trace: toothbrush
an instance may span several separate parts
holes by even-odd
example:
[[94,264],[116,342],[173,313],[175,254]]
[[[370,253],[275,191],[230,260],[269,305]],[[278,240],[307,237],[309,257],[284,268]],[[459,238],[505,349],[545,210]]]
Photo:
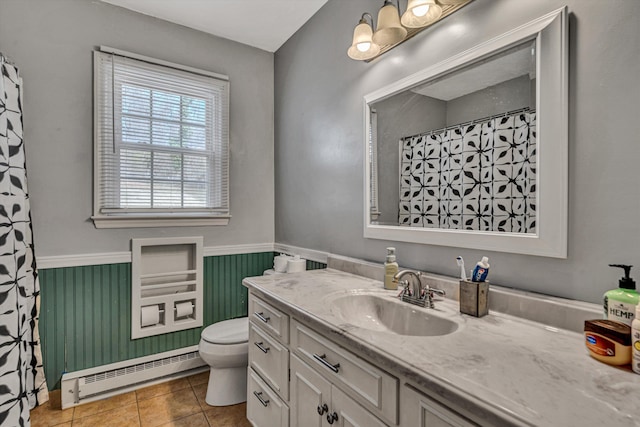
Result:
[[460,276],[461,280],[467,280],[467,278],[464,265],[464,261],[462,257],[460,256],[459,256],[456,258],[457,264],[461,269],[461,271]]

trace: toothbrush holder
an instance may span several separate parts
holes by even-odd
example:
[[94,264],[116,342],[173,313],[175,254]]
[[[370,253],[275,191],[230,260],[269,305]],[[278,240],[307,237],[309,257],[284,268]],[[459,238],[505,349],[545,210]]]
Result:
[[459,284],[460,288],[460,295],[459,300],[460,308],[460,312],[477,317],[482,317],[488,314],[488,304],[489,282],[473,282],[469,280],[460,280]]

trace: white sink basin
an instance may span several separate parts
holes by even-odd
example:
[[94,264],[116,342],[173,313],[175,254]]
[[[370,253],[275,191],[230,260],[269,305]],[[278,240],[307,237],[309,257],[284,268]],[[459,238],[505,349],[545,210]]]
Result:
[[438,306],[437,301],[435,309],[417,307],[389,296],[372,293],[352,293],[344,295],[340,295],[331,299],[332,312],[344,321],[354,326],[374,331],[410,336],[441,336],[455,332],[458,328],[458,323],[446,317],[455,314]]

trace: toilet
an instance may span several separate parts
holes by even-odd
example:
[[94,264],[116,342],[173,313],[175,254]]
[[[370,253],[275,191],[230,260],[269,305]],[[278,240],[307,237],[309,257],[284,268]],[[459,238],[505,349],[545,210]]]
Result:
[[202,332],[198,349],[200,357],[210,366],[210,376],[205,400],[208,405],[215,406],[224,406],[238,404],[246,401],[247,387],[248,345],[248,317],[243,317],[219,322],[206,327]]

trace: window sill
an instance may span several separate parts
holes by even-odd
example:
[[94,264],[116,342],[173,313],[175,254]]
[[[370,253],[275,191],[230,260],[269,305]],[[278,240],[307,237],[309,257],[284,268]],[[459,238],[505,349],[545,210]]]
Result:
[[228,225],[231,215],[204,216],[194,215],[173,215],[123,215],[101,216],[93,216],[90,218],[94,221],[94,226],[99,229],[106,228],[139,228],[162,227],[204,226],[224,226]]

